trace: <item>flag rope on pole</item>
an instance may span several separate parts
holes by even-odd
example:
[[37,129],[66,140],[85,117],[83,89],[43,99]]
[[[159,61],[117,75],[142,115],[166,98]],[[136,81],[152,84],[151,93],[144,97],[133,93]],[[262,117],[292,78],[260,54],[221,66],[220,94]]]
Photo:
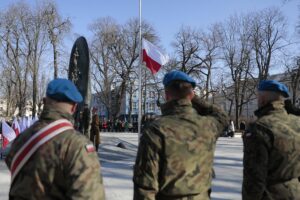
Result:
[[141,113],[142,106],[142,102],[141,85],[141,80],[142,62],[142,0],[139,0],[139,59],[138,80],[138,93],[139,97],[138,106],[138,134],[140,137],[141,131],[141,127],[142,111]]

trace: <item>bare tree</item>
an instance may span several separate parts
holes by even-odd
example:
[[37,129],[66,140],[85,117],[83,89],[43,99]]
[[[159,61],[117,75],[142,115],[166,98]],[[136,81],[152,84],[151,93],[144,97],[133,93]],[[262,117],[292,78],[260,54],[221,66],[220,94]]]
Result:
[[32,81],[32,106],[33,104],[32,112],[32,116],[35,116],[37,112],[36,107],[38,104],[38,96],[39,96],[38,92],[39,74],[41,63],[41,59],[46,49],[48,40],[46,28],[46,23],[47,19],[45,17],[44,12],[45,8],[38,6],[30,10],[31,18],[22,20],[23,28],[24,40],[28,49],[31,53],[30,61],[30,65]]
[[71,23],[69,19],[64,19],[59,13],[56,4],[52,1],[46,1],[44,4],[44,11],[43,15],[45,16],[45,20],[49,39],[52,47],[53,53],[53,60],[54,74],[54,78],[58,78],[58,62],[59,50],[58,46],[62,43],[63,40],[65,35],[70,32],[71,27]]
[[0,79],[1,91],[1,97],[3,97],[6,101],[6,111],[5,116],[11,116],[16,109],[16,103],[17,105],[15,93],[16,89],[15,80],[11,69],[7,67],[5,67],[2,69],[1,76],[2,78]]
[[229,83],[230,85],[224,87],[231,92],[228,92],[233,95],[227,99],[234,101],[235,111],[235,124],[238,125],[239,121],[239,117],[243,110],[243,105],[250,101],[254,93],[255,89],[255,80],[253,76],[253,69],[251,61],[251,52],[252,46],[250,42],[249,21],[250,19],[246,16],[237,16],[231,17],[228,21],[223,24],[221,31],[223,33],[222,40],[222,44],[223,58],[227,67],[228,67],[231,80]]
[[4,52],[7,65],[11,71],[15,74],[15,82],[16,88],[15,95],[17,99],[17,103],[19,111],[19,115],[23,115],[25,110],[24,110],[28,96],[27,91],[28,82],[27,82],[30,69],[30,59],[32,53],[26,45],[24,41],[23,29],[27,25],[23,24],[24,20],[30,18],[29,7],[25,4],[20,3],[18,4],[12,4],[6,11],[2,13],[1,17],[1,21],[0,34],[2,51]]
[[295,106],[298,103],[297,107],[298,105],[299,107],[299,102],[297,102],[298,96],[299,96],[298,93],[300,82],[300,59],[299,57],[290,58],[290,59],[284,63],[286,70],[285,68],[285,72],[287,79],[288,80],[284,80],[289,83],[291,89],[290,89],[292,97],[292,102]]
[[35,115],[37,111],[36,106],[39,100],[38,98],[39,94],[38,86],[41,67],[43,66],[41,62],[42,58],[46,51],[49,43],[45,12],[46,7],[42,4],[38,4],[35,6],[30,7],[28,4],[20,2],[20,3],[10,5],[7,10],[2,13],[0,23],[4,25],[0,27],[1,49],[4,54],[3,58],[6,64],[6,73],[11,74],[12,72],[15,76],[15,78],[9,78],[14,85],[15,92],[14,90],[19,111],[19,115],[24,115],[27,102],[31,95],[32,101],[32,114]]
[[265,80],[269,75],[269,70],[271,66],[273,56],[275,55],[278,50],[282,49],[285,45],[284,43],[286,35],[286,20],[282,13],[279,9],[275,8],[268,8],[261,11],[249,14],[249,18],[251,18],[250,25],[251,23],[251,29],[249,30],[251,34],[250,38],[253,44],[253,48],[255,52],[255,61],[257,66],[258,72],[258,76],[259,80]]
[[169,64],[171,68],[180,70],[194,77],[199,80],[202,80],[203,85],[199,85],[203,90],[204,96],[207,101],[212,90],[211,80],[212,76],[213,66],[218,57],[218,52],[220,45],[220,33],[217,24],[210,27],[208,31],[204,31],[193,29],[190,27],[182,27],[176,35],[175,41],[173,42],[173,46],[175,49],[175,58],[173,58]]
[[[120,32],[117,39],[115,44],[114,44],[112,49],[114,54],[115,59],[118,61],[118,65],[116,65],[114,69],[118,76],[120,82],[118,84],[119,86],[116,92],[117,106],[117,111],[116,116],[118,116],[120,111],[122,101],[125,95],[127,85],[130,81],[131,75],[137,68],[138,64],[139,48],[139,21],[136,19],[131,19],[121,27]],[[142,33],[143,33],[142,37],[150,41],[155,43],[158,39],[156,33],[151,25],[144,21],[142,24]]]
[[218,28],[219,24],[214,24],[216,25],[211,26],[209,30],[206,32],[202,32],[199,39],[200,41],[200,47],[199,51],[195,56],[196,58],[200,60],[202,65],[200,69],[200,73],[204,76],[204,83],[205,99],[208,100],[210,94],[214,92],[212,87],[212,80],[213,66],[217,59],[218,59],[219,53],[219,49],[221,45],[221,33],[220,33]]
[[135,80],[137,80],[137,76],[136,75],[136,79],[132,78],[130,78],[130,82],[128,82],[128,85],[126,90],[128,95],[128,106],[129,104],[128,111],[128,122],[131,123],[132,121],[133,104],[134,102],[135,104],[133,97],[137,95],[134,94],[137,94],[138,88]]
[[198,75],[201,67],[202,65],[202,61],[196,58],[196,56],[200,48],[199,33],[198,31],[190,27],[186,26],[182,26],[178,33],[177,33],[175,37],[175,41],[172,44],[175,50],[175,53],[176,59],[172,59],[174,60],[169,64],[174,64],[173,68],[175,68],[184,72],[191,75]]
[[113,114],[112,101],[112,85],[116,77],[116,73],[113,66],[117,65],[117,61],[114,57],[112,50],[113,46],[116,42],[117,35],[120,28],[115,21],[111,18],[102,18],[94,22],[90,27],[90,29],[93,33],[93,38],[90,44],[90,52],[92,64],[92,75],[94,82],[94,87],[96,94],[100,101],[105,106],[108,113],[108,118],[111,119]]

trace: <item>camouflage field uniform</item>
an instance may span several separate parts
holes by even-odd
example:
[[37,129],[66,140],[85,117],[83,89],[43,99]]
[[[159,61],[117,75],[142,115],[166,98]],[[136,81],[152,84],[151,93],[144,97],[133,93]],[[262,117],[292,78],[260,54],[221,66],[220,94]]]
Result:
[[[68,130],[60,134],[41,146],[22,168],[11,185],[9,196],[9,200],[48,200],[52,199],[59,200],[65,200],[69,199],[76,200],[104,200],[104,190],[100,170],[100,166],[96,152],[87,152],[85,146],[90,143],[85,137],[74,130]],[[36,132],[50,123],[59,119],[65,119],[72,120],[72,115],[61,113],[49,108],[45,108],[41,116],[39,121],[32,126],[23,133],[15,140],[9,153],[6,159],[7,166],[10,168],[13,157],[23,144]]]
[[258,119],[255,123],[251,124],[249,132],[245,134],[244,141],[244,177],[242,193],[243,200],[300,200],[300,184],[298,178],[300,175],[300,117],[293,115],[288,115],[284,107],[284,101],[274,101],[274,102],[256,111]]
[[224,128],[224,124],[219,122],[227,123],[227,118],[225,114],[214,107],[201,104],[195,106],[204,114],[208,114],[212,116],[200,116],[192,106],[191,102],[183,99],[169,102],[162,106],[162,110],[163,116],[155,120],[151,123],[142,131],[143,135],[141,137],[136,161],[134,169],[134,200],[169,199],[173,199],[205,200],[209,199],[209,193],[211,186],[213,158],[217,138]]

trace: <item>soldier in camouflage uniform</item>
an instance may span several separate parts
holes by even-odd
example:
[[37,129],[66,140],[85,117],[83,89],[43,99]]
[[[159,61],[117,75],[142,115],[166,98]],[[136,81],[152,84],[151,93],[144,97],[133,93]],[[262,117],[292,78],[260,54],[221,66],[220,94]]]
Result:
[[[95,151],[91,148],[87,149],[86,147],[91,144],[84,136],[73,129],[70,129],[63,132],[53,138],[39,148],[29,159],[21,169],[11,184],[9,195],[9,200],[51,200],[49,199],[62,200],[70,199],[77,200],[104,200],[104,190],[98,157]],[[60,119],[72,120],[72,115],[76,108],[76,104],[83,100],[75,85],[71,81],[64,79],[55,79],[49,83],[47,90],[47,96],[44,101],[44,108],[39,120],[16,138],[6,159],[7,166],[11,169],[12,160],[16,153],[24,143],[38,131],[53,121]]]
[[[211,186],[213,158],[217,138],[223,130],[228,120],[225,114],[214,106],[205,103],[198,99],[194,99],[194,93],[195,81],[183,72],[177,71],[172,71],[164,77],[164,82],[167,104],[161,105],[162,113],[162,117],[156,119],[145,127],[142,132],[135,165],[133,181],[134,183],[134,200],[173,199],[208,200]],[[194,109],[191,101],[193,100]]]
[[261,81],[258,88],[258,104],[259,108],[255,113],[258,118],[257,121],[250,125],[249,131],[245,133],[244,140],[244,176],[242,192],[243,200],[300,200],[300,185],[299,181],[300,173],[300,118],[292,114],[288,114],[285,108],[284,98],[289,96],[288,90],[286,86],[276,81]]

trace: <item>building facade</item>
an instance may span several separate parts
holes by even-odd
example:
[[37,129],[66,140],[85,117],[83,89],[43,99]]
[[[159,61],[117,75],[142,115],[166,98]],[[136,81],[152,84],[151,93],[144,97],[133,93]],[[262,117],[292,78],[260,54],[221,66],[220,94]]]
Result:
[[[239,112],[239,117],[240,121],[246,121],[250,122],[256,119],[254,112],[258,109],[257,98],[257,92],[250,91],[247,91],[242,95],[247,96],[251,96],[248,101],[246,101],[242,108],[242,112],[240,114]],[[231,99],[226,97],[223,92],[219,91],[214,96],[210,98],[210,100],[221,107],[228,113],[229,113],[230,117],[234,122],[235,118],[235,102],[233,96]],[[285,73],[279,73],[281,74],[276,74],[272,75],[267,79],[272,80],[276,80],[285,84],[289,89],[290,95],[294,95],[292,90],[291,87],[291,77],[289,74]],[[300,108],[300,87],[298,87],[297,90],[296,101],[295,105]],[[233,87],[231,86],[225,89],[227,93],[232,93]],[[257,82],[254,81],[252,86],[256,90],[257,86]],[[252,92],[253,94],[254,95],[247,94],[248,92]]]
[[[156,84],[149,84],[142,90],[142,115],[150,116],[155,115],[160,115],[161,113],[159,106],[157,104],[157,100],[162,98],[161,92],[158,92]],[[132,94],[130,94],[127,90],[121,101],[120,111],[119,114],[119,118],[123,120],[129,120],[130,116],[133,122],[137,121],[138,115],[138,90],[137,86],[134,86]],[[108,119],[109,115],[108,110],[105,104],[101,102],[101,98],[98,96],[102,94],[93,94],[92,99],[91,106],[93,110],[95,110],[102,119]],[[116,104],[115,95],[114,91],[112,91],[111,99],[112,109],[117,106]]]

